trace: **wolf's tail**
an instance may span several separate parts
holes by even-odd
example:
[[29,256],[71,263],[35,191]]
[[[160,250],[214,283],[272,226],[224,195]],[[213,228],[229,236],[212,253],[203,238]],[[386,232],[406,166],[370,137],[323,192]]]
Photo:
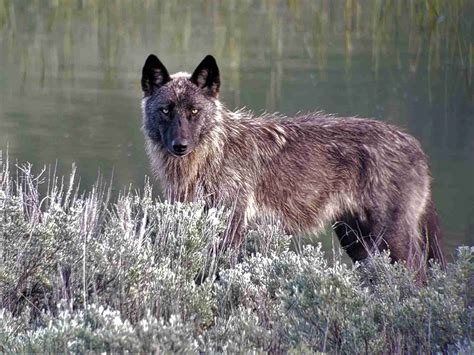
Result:
[[425,246],[425,254],[427,251],[427,256],[428,260],[433,259],[437,261],[444,270],[446,266],[446,262],[443,251],[443,246],[442,235],[439,223],[439,221],[435,206],[433,202],[432,197],[430,197],[425,208],[425,211],[422,217],[421,222],[422,223],[421,230]]

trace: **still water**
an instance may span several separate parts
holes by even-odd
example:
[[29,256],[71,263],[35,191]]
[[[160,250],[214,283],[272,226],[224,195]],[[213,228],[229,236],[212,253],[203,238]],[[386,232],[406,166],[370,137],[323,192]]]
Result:
[[171,72],[192,70],[207,53],[217,57],[222,77],[221,99],[231,108],[244,106],[256,112],[275,111],[290,115],[300,111],[322,110],[341,115],[372,117],[400,125],[419,139],[431,160],[434,194],[445,231],[448,254],[452,254],[456,244],[474,245],[474,0],[428,1],[405,0],[285,1],[102,1],[98,0],[40,1],[0,0],[0,151],[8,148],[10,159],[32,162],[38,169],[46,164],[57,164],[61,173],[68,173],[73,162],[77,164],[82,186],[85,190],[93,184],[99,171],[108,178],[113,170],[115,192],[129,185],[139,188],[143,186],[144,176],[150,173],[143,146],[140,105],[140,70],[148,53],[156,53]]

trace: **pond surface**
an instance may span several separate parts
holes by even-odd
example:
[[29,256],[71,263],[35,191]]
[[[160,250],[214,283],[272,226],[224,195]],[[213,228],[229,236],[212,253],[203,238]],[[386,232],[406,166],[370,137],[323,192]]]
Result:
[[99,171],[107,177],[114,171],[114,190],[119,190],[131,184],[139,189],[143,184],[144,176],[150,173],[143,146],[140,104],[140,71],[148,53],[156,53],[171,72],[192,71],[206,54],[212,54],[217,58],[222,74],[222,100],[231,108],[246,106],[256,112],[275,111],[290,115],[300,111],[323,110],[333,114],[372,117],[400,125],[419,139],[431,160],[434,194],[445,231],[448,255],[460,244],[474,245],[474,2],[458,0],[442,1],[368,1],[358,0],[336,1],[182,1],[174,2],[132,1],[0,1],[0,150],[8,149],[10,158],[21,162],[30,161],[39,169],[46,164],[57,164],[60,172],[67,173],[75,161],[84,190],[93,185]]

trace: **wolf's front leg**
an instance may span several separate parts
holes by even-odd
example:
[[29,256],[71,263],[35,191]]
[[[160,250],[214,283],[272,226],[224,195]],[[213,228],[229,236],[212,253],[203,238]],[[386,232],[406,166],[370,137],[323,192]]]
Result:
[[244,253],[243,247],[245,239],[246,225],[244,209],[238,208],[234,208],[231,215],[226,229],[222,235],[220,240],[209,249],[208,262],[204,268],[196,275],[195,280],[197,284],[201,284],[212,273],[210,270],[215,270],[217,279],[219,276],[218,269],[212,269],[216,267],[215,260],[219,263],[220,256],[228,251],[231,257],[226,259],[233,264],[235,264],[242,260]]
[[230,249],[236,253],[241,255],[243,245],[245,240],[245,234],[247,225],[245,215],[245,206],[234,206],[231,213],[227,227],[223,234],[218,248],[219,252],[224,252]]
[[228,236],[229,240],[229,244],[233,249],[237,250],[241,249],[244,243],[245,239],[245,234],[247,225],[245,217],[245,211],[243,208],[239,211],[234,213],[230,221],[227,231]]

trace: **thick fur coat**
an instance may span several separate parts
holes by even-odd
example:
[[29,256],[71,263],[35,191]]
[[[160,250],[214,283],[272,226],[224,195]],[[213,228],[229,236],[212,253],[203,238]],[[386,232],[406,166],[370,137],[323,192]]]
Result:
[[416,267],[426,264],[426,258],[435,258],[444,263],[441,247],[441,234],[431,194],[427,158],[416,139],[391,125],[370,119],[335,117],[318,112],[290,118],[273,115],[255,116],[246,111],[232,112],[223,107],[218,98],[220,79],[218,67],[213,57],[207,56],[192,74],[179,73],[171,76],[158,58],[152,55],[146,61],[142,75],[144,131],[147,151],[154,175],[160,180],[168,198],[181,201],[204,199],[209,206],[223,204],[232,209],[233,213],[227,236],[232,247],[240,247],[248,222],[258,215],[267,215],[281,220],[289,233],[316,232],[329,223],[333,226],[342,246],[353,260],[364,260],[372,251],[389,249],[394,261],[403,260]]

